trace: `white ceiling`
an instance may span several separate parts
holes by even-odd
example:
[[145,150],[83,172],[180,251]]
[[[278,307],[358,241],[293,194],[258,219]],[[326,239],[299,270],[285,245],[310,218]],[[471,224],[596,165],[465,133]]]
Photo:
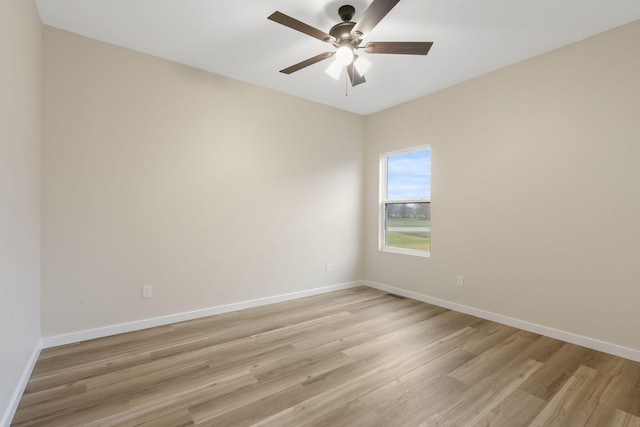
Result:
[[342,4],[352,4],[356,9],[355,22],[372,0],[54,0],[37,0],[38,9],[45,24],[96,39],[168,59],[229,77],[364,115],[379,111],[635,20],[640,19],[640,0],[401,0],[364,41],[434,41],[429,56],[393,55],[366,55],[373,65],[366,75],[367,82],[354,88],[350,87],[346,97],[344,76],[337,82],[324,73],[331,59],[313,65],[290,75],[281,74],[279,70],[321,53],[334,50],[333,46],[266,19],[277,10],[326,32],[339,21],[337,10]]

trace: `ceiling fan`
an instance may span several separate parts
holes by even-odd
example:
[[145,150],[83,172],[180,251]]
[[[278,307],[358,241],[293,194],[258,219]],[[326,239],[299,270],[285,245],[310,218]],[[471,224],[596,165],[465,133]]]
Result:
[[370,54],[396,54],[427,55],[433,43],[429,42],[369,42],[362,45],[364,38],[390,11],[400,0],[374,0],[364,12],[358,22],[351,21],[355,13],[355,8],[350,5],[341,6],[338,12],[342,21],[331,28],[327,33],[277,11],[270,15],[268,19],[333,45],[337,51],[322,53],[279,71],[285,74],[289,74],[334,56],[336,59],[325,72],[337,80],[345,66],[353,87],[365,82],[364,74],[372,64],[363,57],[356,54],[357,49]]

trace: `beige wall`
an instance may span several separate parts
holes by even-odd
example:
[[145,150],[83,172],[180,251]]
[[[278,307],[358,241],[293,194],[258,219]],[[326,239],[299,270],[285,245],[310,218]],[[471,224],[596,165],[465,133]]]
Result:
[[0,351],[0,426],[5,417],[17,384],[38,344],[40,336],[40,149],[41,127],[41,76],[42,27],[34,2],[21,0],[3,0],[0,4]]
[[[364,121],[362,117],[51,28],[45,28],[43,108],[43,337],[354,281],[363,277],[363,187]],[[141,285],[153,285],[153,299],[141,300]],[[333,272],[325,273],[325,263],[333,263]]]
[[[366,209],[368,213],[366,228],[366,276],[369,280],[640,350],[640,321],[638,305],[640,300],[640,220],[640,54],[640,22],[636,22],[366,118]],[[380,153],[421,144],[431,144],[433,152],[432,180],[432,258],[426,259],[379,252],[377,248],[378,159]],[[456,275],[465,275],[465,287],[456,287]]]

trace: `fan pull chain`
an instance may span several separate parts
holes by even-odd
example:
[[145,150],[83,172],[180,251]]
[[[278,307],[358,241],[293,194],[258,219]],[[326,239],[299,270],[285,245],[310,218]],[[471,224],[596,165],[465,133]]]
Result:
[[345,97],[348,97],[348,68],[346,69],[345,78]]

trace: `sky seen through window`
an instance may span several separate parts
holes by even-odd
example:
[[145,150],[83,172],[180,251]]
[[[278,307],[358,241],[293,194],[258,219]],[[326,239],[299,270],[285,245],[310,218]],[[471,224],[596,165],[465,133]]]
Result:
[[387,157],[387,200],[401,200],[424,199],[430,199],[431,179],[431,150],[428,149]]

